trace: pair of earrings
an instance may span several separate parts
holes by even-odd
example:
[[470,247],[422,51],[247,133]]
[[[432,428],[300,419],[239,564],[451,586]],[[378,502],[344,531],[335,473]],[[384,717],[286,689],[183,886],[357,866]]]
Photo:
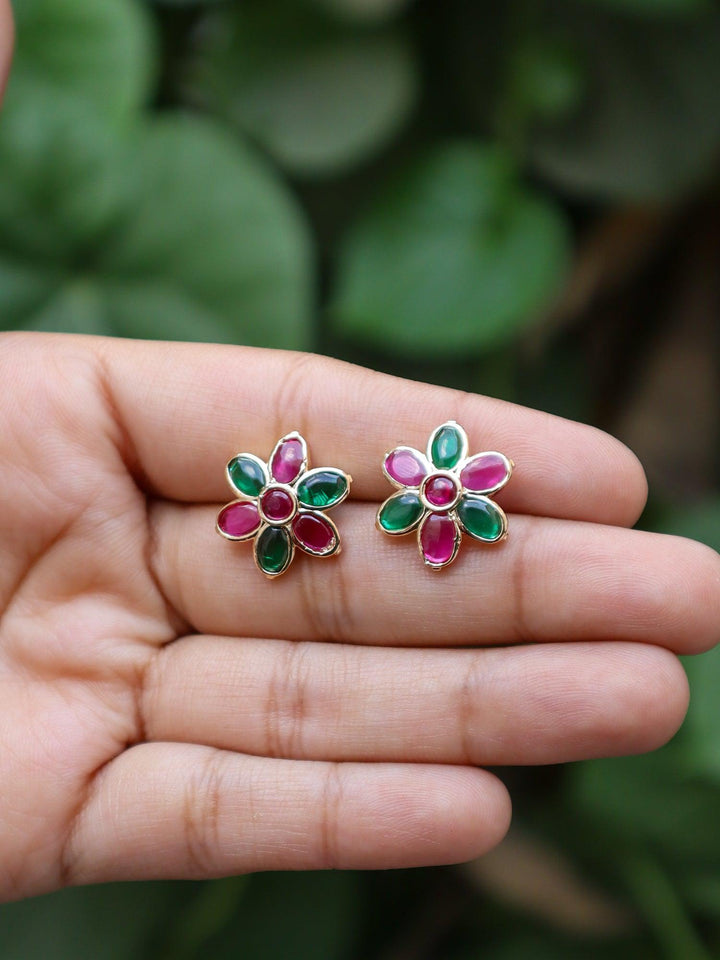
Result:
[[[425,455],[411,446],[398,446],[383,457],[382,470],[388,480],[399,489],[380,506],[375,520],[379,531],[396,537],[417,530],[418,547],[423,561],[430,569],[443,569],[455,559],[464,533],[483,543],[495,543],[507,537],[507,515],[490,497],[507,484],[515,464],[499,452],[485,452],[468,457],[468,440],[465,431],[454,421],[448,421],[432,431]],[[267,463],[250,453],[240,453],[228,462],[225,475],[236,498],[220,510],[215,529],[229,541],[254,540],[254,559],[259,570],[271,579],[282,574],[290,567],[296,547],[313,557],[328,557],[341,552],[340,532],[326,513],[347,498],[353,478],[338,468],[310,468],[306,440],[296,431],[279,440]]]

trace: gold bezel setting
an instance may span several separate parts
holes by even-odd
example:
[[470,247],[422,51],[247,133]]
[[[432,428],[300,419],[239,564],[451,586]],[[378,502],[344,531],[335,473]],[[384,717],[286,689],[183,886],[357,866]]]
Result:
[[[231,458],[226,464],[225,475],[235,499],[221,508],[216,517],[216,531],[225,539],[235,542],[253,540],[253,558],[256,566],[267,579],[274,579],[286,572],[292,563],[297,549],[309,556],[321,559],[338,555],[341,551],[341,537],[336,525],[325,513],[338,506],[349,496],[352,477],[343,470],[333,467],[320,467],[310,470],[307,443],[299,432],[292,431],[281,438],[276,444],[267,462],[252,454],[243,452]],[[322,473],[331,473],[343,481],[343,492],[329,504],[304,503],[298,495],[298,488],[302,482]],[[240,490],[232,478],[231,467],[240,459],[248,459],[259,467],[264,483],[255,496]],[[236,504],[253,504],[257,518],[257,524],[241,534],[231,532],[230,524],[224,528],[221,522],[225,510]],[[293,510],[282,522],[268,517],[262,506],[262,499],[267,492],[275,489],[284,491],[292,498]],[[263,566],[258,556],[259,545],[266,531],[272,528],[283,531],[284,549],[280,548],[277,555],[278,570],[271,569],[269,561]],[[311,516],[320,524],[313,529],[317,539],[312,540],[308,530],[305,541],[296,531],[298,517]],[[274,472],[293,479],[289,483],[275,478]],[[284,462],[282,456],[283,444],[288,444]],[[301,445],[301,456],[298,460],[296,442]],[[242,518],[236,527],[245,522]]]

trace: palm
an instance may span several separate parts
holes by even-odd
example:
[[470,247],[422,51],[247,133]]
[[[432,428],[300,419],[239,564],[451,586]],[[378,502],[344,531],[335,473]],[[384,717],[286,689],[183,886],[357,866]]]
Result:
[[[0,816],[0,897],[22,896],[70,882],[149,876],[203,876],[247,870],[326,866],[388,866],[451,861],[477,854],[501,839],[509,810],[503,786],[478,765],[547,762],[653,748],[674,732],[687,704],[684,677],[674,657],[653,643],[686,653],[711,644],[719,605],[717,557],[698,545],[624,530],[642,506],[645,483],[631,454],[594,431],[493,402],[397,381],[323,361],[221,347],[151,345],[20,335],[0,341],[0,363],[6,395],[2,440],[0,681],[3,707]],[[389,492],[377,467],[381,453],[398,441],[419,442],[432,426],[459,412],[470,433],[515,457],[519,470],[502,501],[511,514],[509,544],[489,552],[466,550],[454,568],[437,575],[422,570],[411,546],[386,541],[372,529],[377,502]],[[307,435],[315,462],[340,465],[354,475],[353,500],[336,513],[345,549],[341,560],[300,560],[282,580],[266,583],[254,570],[247,546],[224,543],[213,531],[216,506],[226,498],[222,465],[242,447],[266,457],[278,437],[294,427]]]

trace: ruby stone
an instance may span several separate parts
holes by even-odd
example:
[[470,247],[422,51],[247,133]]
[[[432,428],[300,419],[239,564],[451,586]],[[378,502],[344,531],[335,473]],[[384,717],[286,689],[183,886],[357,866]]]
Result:
[[505,457],[498,453],[489,452],[479,454],[471,459],[462,470],[460,475],[461,483],[466,490],[479,493],[494,491],[504,483],[509,475],[508,463]]
[[270,468],[272,476],[278,483],[291,484],[296,480],[301,470],[304,458],[303,444],[299,439],[289,438],[281,442],[275,451],[271,461]]
[[410,487],[418,487],[427,473],[427,468],[417,452],[407,448],[399,448],[389,453],[385,460],[385,469],[389,476],[398,483]]
[[277,523],[281,523],[286,521],[291,517],[295,507],[294,499],[288,491],[278,488],[271,487],[265,491],[262,495],[260,503],[264,514],[269,521]]
[[232,502],[223,508],[218,515],[217,524],[220,531],[229,537],[235,539],[247,537],[256,531],[260,524],[260,517],[256,505],[250,502]]
[[323,554],[329,552],[335,546],[336,534],[330,523],[323,517],[308,513],[299,513],[295,518],[292,525],[293,534],[299,545],[310,552],[317,554]]
[[447,564],[453,557],[456,545],[457,529],[454,521],[447,513],[431,513],[425,519],[420,529],[420,545],[423,556],[428,563],[434,566],[441,566]]
[[455,500],[457,493],[457,488],[455,484],[449,477],[440,475],[431,477],[427,482],[424,489],[424,495],[428,502],[434,507],[442,508],[447,507]]

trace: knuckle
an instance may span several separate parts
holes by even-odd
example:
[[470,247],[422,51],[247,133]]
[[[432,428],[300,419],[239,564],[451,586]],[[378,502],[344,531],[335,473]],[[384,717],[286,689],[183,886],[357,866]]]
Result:
[[323,781],[322,792],[320,803],[320,829],[318,863],[319,869],[339,869],[342,861],[340,846],[340,828],[344,789],[342,767],[338,762],[330,762],[327,767],[326,775]]
[[298,758],[304,756],[303,741],[303,731],[305,723],[308,695],[307,690],[309,681],[306,665],[306,659],[309,654],[309,644],[298,641],[287,641],[283,654],[277,658],[277,664],[270,682],[265,710],[266,718],[266,751],[269,756]]
[[207,759],[188,780],[183,801],[182,824],[189,875],[206,876],[212,873],[219,858],[222,847],[220,833],[220,813],[223,796],[224,772],[225,766],[222,754],[213,753]]

